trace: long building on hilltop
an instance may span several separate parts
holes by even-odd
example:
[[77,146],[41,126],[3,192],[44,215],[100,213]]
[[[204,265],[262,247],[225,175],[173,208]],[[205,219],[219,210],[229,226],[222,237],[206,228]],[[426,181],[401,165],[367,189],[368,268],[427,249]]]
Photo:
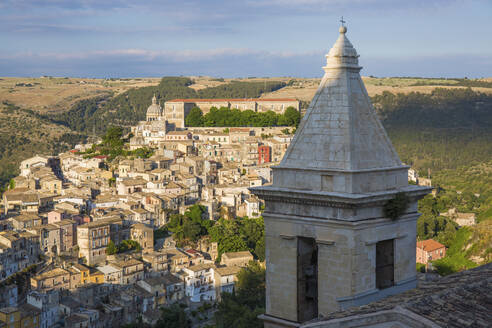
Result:
[[177,128],[184,128],[185,119],[192,108],[197,107],[201,109],[204,114],[208,113],[212,107],[218,108],[227,107],[225,108],[244,110],[252,110],[256,112],[260,112],[273,111],[277,113],[283,113],[288,107],[292,107],[299,111],[299,101],[294,98],[241,98],[237,99],[233,98],[226,98],[222,99],[175,99],[165,102],[162,115],[164,119]]

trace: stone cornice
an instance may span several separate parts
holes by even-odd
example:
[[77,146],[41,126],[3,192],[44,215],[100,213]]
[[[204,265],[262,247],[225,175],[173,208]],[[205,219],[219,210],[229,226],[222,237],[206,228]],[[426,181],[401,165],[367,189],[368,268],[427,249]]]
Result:
[[409,186],[405,188],[366,194],[361,194],[339,193],[315,191],[303,190],[299,190],[288,188],[280,188],[272,186],[258,187],[250,188],[251,192],[266,201],[316,206],[342,208],[357,208],[371,206],[383,206],[389,200],[393,198],[397,193],[404,192],[409,198],[417,200],[429,193],[432,187],[413,186]]
[[352,170],[346,169],[332,169],[314,168],[308,167],[310,168],[302,168],[285,165],[279,164],[280,165],[271,166],[272,169],[277,170],[288,170],[309,171],[313,171],[325,173],[367,173],[371,172],[392,171],[405,169],[409,169],[410,167],[409,165],[405,165],[390,167],[379,168],[367,169]]
[[[372,227],[388,225],[393,225],[397,222],[402,223],[409,221],[416,221],[421,214],[414,212],[403,214],[397,221],[381,217],[369,218],[362,220],[346,220],[329,217],[310,217],[271,212],[263,211],[263,216],[266,220],[271,219],[278,221],[290,222],[294,221],[312,225],[317,225],[328,226],[336,229],[343,227],[359,230],[363,230]],[[281,235],[281,239],[290,240],[296,236],[290,235]],[[398,239],[407,237],[407,234],[395,234],[393,238]],[[371,245],[374,241],[372,240],[367,241],[367,245]]]

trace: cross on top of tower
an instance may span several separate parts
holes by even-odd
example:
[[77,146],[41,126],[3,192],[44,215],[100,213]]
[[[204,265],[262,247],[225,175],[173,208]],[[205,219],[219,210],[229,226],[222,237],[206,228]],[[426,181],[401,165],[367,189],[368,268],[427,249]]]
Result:
[[347,29],[345,25],[343,24],[347,22],[343,19],[343,15],[340,20],[340,21],[342,25],[339,29],[339,31],[341,34],[345,34],[347,31]]

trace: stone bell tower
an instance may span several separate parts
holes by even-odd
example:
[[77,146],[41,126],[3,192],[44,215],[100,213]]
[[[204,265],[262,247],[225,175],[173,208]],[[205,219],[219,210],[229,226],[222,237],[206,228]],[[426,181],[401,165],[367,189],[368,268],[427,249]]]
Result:
[[[416,242],[417,200],[429,192],[431,188],[408,185],[407,172],[409,167],[402,164],[374,110],[359,73],[358,54],[346,36],[347,28],[342,25],[338,39],[326,56],[327,64],[323,68],[325,72],[319,87],[281,163],[273,169],[273,185],[251,188],[252,192],[265,200],[266,206],[264,213],[266,244],[266,314],[262,317],[266,327],[294,327],[301,323],[331,312],[369,303],[378,299],[416,287]],[[397,216],[387,214],[389,206],[398,212]]]

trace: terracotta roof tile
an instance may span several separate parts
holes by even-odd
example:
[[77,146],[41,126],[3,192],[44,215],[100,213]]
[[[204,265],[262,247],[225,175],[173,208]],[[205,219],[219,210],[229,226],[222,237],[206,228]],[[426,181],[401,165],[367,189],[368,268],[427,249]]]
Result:
[[417,243],[417,248],[420,248],[424,250],[424,251],[431,252],[438,249],[445,248],[445,246],[438,242],[432,239],[427,239],[429,240],[419,241]]
[[293,101],[297,101],[297,99],[293,98],[229,98],[207,99],[200,99],[194,98],[196,99],[190,98],[186,99],[182,98],[184,99],[175,99],[167,101],[168,102],[194,102],[192,103],[201,102],[256,102],[268,102],[277,101],[282,102]]

